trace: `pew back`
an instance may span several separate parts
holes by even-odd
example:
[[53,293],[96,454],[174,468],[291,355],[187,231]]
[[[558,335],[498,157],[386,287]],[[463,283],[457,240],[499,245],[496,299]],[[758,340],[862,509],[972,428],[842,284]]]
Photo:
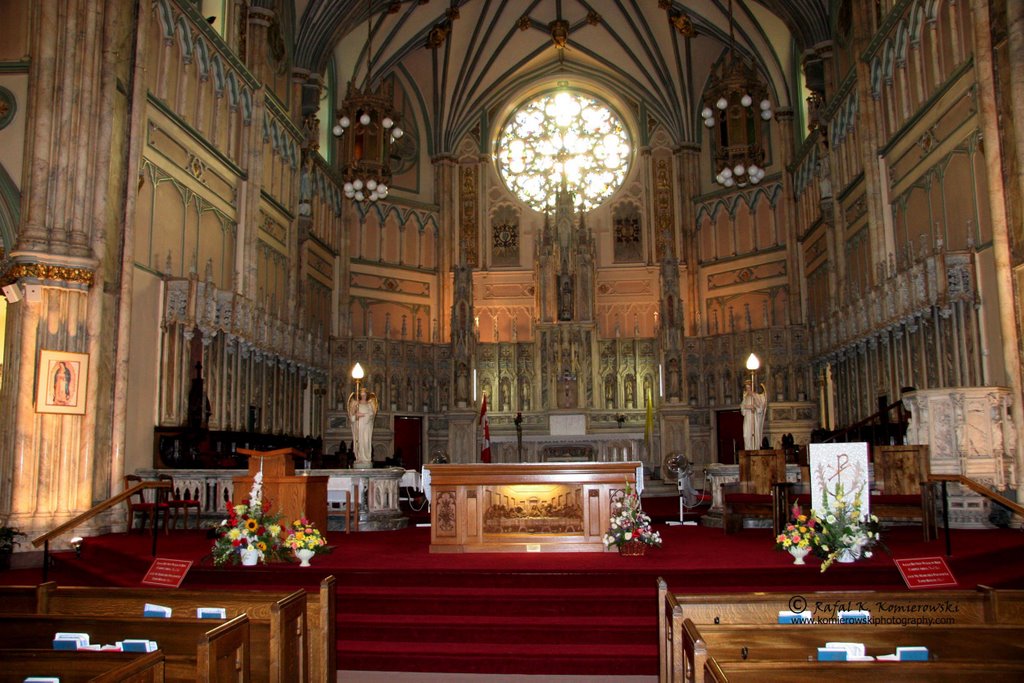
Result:
[[6,649],[51,649],[54,635],[57,631],[89,633],[92,643],[110,644],[127,639],[147,639],[156,641],[165,658],[165,676],[168,681],[193,681],[213,673],[198,669],[199,644],[203,642],[209,631],[225,626],[217,635],[227,638],[237,638],[236,630],[243,631],[247,642],[249,621],[245,615],[240,615],[229,622],[178,618],[164,619],[138,618],[93,617],[78,615],[4,615],[0,620],[0,626],[5,634],[4,641]]
[[144,654],[109,652],[74,652],[37,649],[0,649],[0,669],[6,679],[19,680],[32,676],[60,676],[61,683],[164,683],[164,654],[160,651]]
[[694,681],[701,670],[692,671],[692,654],[683,652],[685,638],[683,622],[687,618],[697,627],[704,624],[777,624],[779,611],[808,609],[815,620],[834,618],[839,610],[867,609],[876,618],[895,620],[928,617],[959,626],[994,624],[1024,624],[1024,590],[998,590],[980,586],[978,590],[931,591],[828,591],[797,593],[764,592],[696,595],[672,594],[663,580],[658,579],[660,682]]
[[839,682],[862,683],[867,680],[893,680],[898,678],[909,681],[927,681],[931,683],[962,683],[968,680],[977,680],[989,683],[1016,683],[1024,678],[1024,662],[824,662],[787,662],[783,661],[765,662],[718,662],[714,658],[707,660],[700,680],[717,683],[761,683],[768,681],[826,680]]
[[197,649],[196,679],[198,683],[247,683],[250,679],[250,641],[249,620],[246,615],[239,615],[230,621],[222,624],[200,637]]
[[[282,681],[308,682],[310,673],[308,636],[306,615],[307,601],[311,596],[314,603],[321,601],[316,594],[309,596],[302,590],[291,592],[188,590],[169,590],[137,588],[58,587],[54,584],[43,584],[39,591],[39,613],[79,615],[141,615],[144,605],[149,602],[171,607],[175,618],[195,616],[197,607],[223,607],[228,618],[244,614],[249,615],[252,644],[249,648],[253,680],[275,683]],[[327,667],[319,662],[315,668],[318,675]],[[329,577],[332,596],[334,588],[333,577]]]

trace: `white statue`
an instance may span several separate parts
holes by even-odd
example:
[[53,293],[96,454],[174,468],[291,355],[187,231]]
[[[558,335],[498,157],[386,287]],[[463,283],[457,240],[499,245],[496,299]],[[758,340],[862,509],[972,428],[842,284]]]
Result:
[[751,381],[746,381],[744,387],[744,393],[740,408],[743,416],[744,450],[757,450],[761,448],[763,428],[767,402],[767,397],[763,383],[759,393],[753,390]]
[[349,421],[352,429],[353,443],[353,448],[355,455],[355,468],[372,468],[372,436],[375,416],[378,409],[378,402],[375,394],[367,391],[366,387],[360,387],[358,399],[355,393],[351,394],[347,403]]

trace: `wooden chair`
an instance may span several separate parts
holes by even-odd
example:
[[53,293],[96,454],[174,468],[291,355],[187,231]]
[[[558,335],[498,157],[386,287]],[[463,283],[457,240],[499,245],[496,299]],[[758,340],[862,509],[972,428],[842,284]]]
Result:
[[923,528],[923,537],[926,542],[936,537],[935,498],[932,486],[928,482],[930,471],[928,447],[923,445],[900,445],[888,446],[880,445],[873,448],[874,483],[870,497],[870,511],[881,520],[920,520]]
[[[134,528],[135,517],[137,513],[142,516],[140,530],[145,529],[148,520],[152,520],[153,525],[157,525],[157,517],[162,516],[164,531],[168,532],[167,519],[169,509],[166,500],[166,490],[154,489],[154,502],[146,501],[143,489],[139,491],[126,500],[128,511],[127,529],[130,533]],[[124,485],[126,490],[144,481],[139,475],[124,475]]]
[[173,476],[165,474],[158,474],[158,480],[170,482],[170,487],[166,501],[172,520],[172,527],[176,528],[179,512],[183,518],[182,528],[187,529],[190,516],[190,510],[194,509],[196,517],[195,528],[198,529],[201,515],[201,503],[198,499],[199,492],[197,487],[194,499],[189,489],[185,489],[183,494],[179,487],[175,486]]
[[333,477],[328,481],[327,490],[327,501],[329,510],[341,510],[345,517],[345,534],[349,533],[353,530],[358,531],[359,517],[359,507],[360,491],[358,479],[347,477]]
[[739,483],[723,486],[724,513],[723,520],[726,533],[732,533],[741,529],[745,518],[765,518],[773,520],[773,528],[776,534],[780,525],[784,523],[787,512],[784,503],[779,500],[776,485],[786,481],[786,456],[784,450],[739,451]]

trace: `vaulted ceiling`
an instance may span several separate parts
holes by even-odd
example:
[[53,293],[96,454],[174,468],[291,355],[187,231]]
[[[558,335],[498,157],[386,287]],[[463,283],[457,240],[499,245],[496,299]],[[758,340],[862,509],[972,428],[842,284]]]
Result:
[[[828,0],[730,0],[719,0],[459,0],[310,0],[298,15],[296,65],[321,73],[333,58],[339,83],[364,84],[370,66],[372,82],[393,73],[418,108],[424,141],[432,153],[451,153],[460,138],[482,122],[488,125],[525,92],[561,83],[584,87],[618,105],[629,107],[662,127],[677,145],[695,140],[699,134],[699,101],[712,66],[728,51],[734,37],[736,50],[754,60],[766,81],[777,108],[796,107],[794,80],[801,52],[829,39]],[[561,19],[569,29],[563,50],[555,46],[552,25]]]

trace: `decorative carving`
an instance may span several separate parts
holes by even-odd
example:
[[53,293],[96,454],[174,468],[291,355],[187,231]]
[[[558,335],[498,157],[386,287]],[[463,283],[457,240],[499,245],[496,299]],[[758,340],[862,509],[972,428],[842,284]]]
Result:
[[460,188],[460,222],[461,226],[460,247],[464,256],[464,263],[473,266],[479,265],[478,256],[478,173],[476,165],[465,165],[460,168],[461,177]]

